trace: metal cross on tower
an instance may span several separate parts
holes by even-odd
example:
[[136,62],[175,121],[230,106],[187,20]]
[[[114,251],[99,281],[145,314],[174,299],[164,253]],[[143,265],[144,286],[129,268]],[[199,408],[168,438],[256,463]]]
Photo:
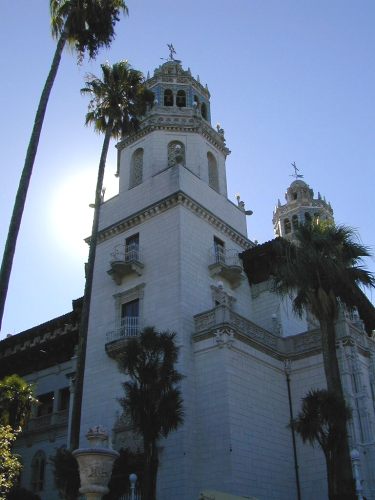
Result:
[[296,173],[300,171],[299,170],[297,167],[295,162],[294,162],[292,163],[291,164],[294,170],[294,174],[291,174],[291,176],[297,178],[295,179],[303,178],[303,175]]
[[176,52],[172,43],[168,44],[167,45],[170,53],[169,56],[169,60],[174,60],[174,54],[176,54]]

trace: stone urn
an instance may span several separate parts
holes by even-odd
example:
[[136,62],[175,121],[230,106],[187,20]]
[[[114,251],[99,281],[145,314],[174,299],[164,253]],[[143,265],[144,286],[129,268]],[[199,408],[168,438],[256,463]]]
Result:
[[113,464],[119,453],[109,448],[108,441],[108,433],[102,428],[98,426],[90,429],[86,435],[89,444],[89,448],[81,448],[73,451],[73,454],[78,461],[81,484],[79,492],[85,495],[87,500],[99,500],[109,491],[108,484],[111,476]]

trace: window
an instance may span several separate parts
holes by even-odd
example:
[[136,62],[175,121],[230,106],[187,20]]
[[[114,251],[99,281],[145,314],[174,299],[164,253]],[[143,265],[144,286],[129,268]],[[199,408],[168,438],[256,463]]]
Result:
[[198,96],[196,95],[194,95],[194,101],[195,107],[199,109],[200,102]]
[[186,94],[184,90],[179,90],[177,93],[176,99],[176,103],[178,107],[186,107]]
[[207,153],[208,171],[208,178],[209,186],[214,189],[214,190],[219,191],[219,183],[218,172],[217,163],[214,155],[210,152]]
[[60,389],[59,393],[58,410],[61,411],[68,410],[69,406],[70,398],[70,392],[69,387],[64,387],[66,388]]
[[50,392],[48,393],[37,396],[37,398],[39,402],[39,404],[37,408],[37,417],[41,417],[42,416],[51,414],[53,411],[54,392]]
[[44,486],[45,470],[46,460],[45,453],[40,450],[34,456],[32,460],[31,467],[31,483],[32,491],[36,493],[44,490]]
[[173,93],[171,89],[166,89],[164,92],[164,106],[173,106]]
[[207,119],[207,107],[205,103],[203,102],[201,106],[201,112],[202,116],[206,121]]
[[297,230],[298,228],[299,223],[298,218],[298,216],[297,215],[293,215],[292,218],[292,222],[293,230]]
[[305,215],[305,223],[310,223],[311,221],[311,217],[310,213],[306,212]]
[[173,141],[168,144],[168,167],[171,167],[176,165],[180,165],[184,166],[185,164],[185,147],[183,143],[179,141]]
[[139,235],[138,233],[136,234],[131,236],[125,239],[125,262],[131,262],[138,261],[139,259]]
[[284,222],[284,228],[285,234],[287,234],[291,233],[291,224],[289,219],[285,219]]
[[223,241],[216,237],[214,237],[214,255],[215,263],[221,263],[219,264],[225,263],[225,244]]
[[129,189],[130,189],[142,183],[143,179],[143,159],[144,151],[142,148],[138,148],[133,154],[131,160],[130,170],[129,185]]
[[121,304],[121,336],[137,336],[139,329],[139,298],[131,301]]

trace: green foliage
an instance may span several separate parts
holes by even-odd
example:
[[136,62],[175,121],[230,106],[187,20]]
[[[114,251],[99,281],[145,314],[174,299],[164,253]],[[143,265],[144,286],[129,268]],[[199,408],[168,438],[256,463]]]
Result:
[[340,463],[343,459],[342,453],[342,443],[347,441],[347,431],[346,426],[348,421],[351,417],[351,411],[346,404],[343,398],[332,392],[325,390],[312,390],[302,399],[302,409],[297,418],[290,424],[301,437],[304,442],[309,442],[313,447],[316,443],[320,446],[325,456],[326,462],[329,500],[344,500],[344,498],[353,498],[348,489],[340,493],[339,490],[341,482],[340,467]]
[[144,437],[149,441],[165,437],[183,423],[183,414],[181,391],[176,385],[182,378],[181,374],[174,368],[178,355],[178,349],[174,342],[175,334],[167,332],[157,332],[152,326],[143,330],[139,339],[130,339],[125,347],[120,363],[121,368],[131,378],[123,384],[126,397],[119,401],[123,407],[125,415],[129,416],[134,430]]
[[23,379],[14,373],[13,375],[4,377],[0,382],[0,425],[9,425],[14,431],[18,431],[26,425],[31,413],[32,407],[38,403],[34,396],[34,388]]
[[177,385],[183,377],[175,368],[178,356],[178,349],[174,342],[175,334],[167,332],[157,332],[152,326],[143,330],[139,338],[129,340],[126,345],[120,361],[120,368],[130,377],[123,385],[125,393],[125,397],[119,401],[123,407],[125,417],[129,419],[134,431],[143,438],[144,454],[142,493],[143,500],[156,500],[156,485],[158,465],[158,459],[157,442],[162,437],[166,437],[183,423],[183,403],[180,390]]
[[119,19],[121,11],[127,13],[127,8],[123,0],[50,0],[51,21],[52,33],[57,39],[65,31],[68,42],[79,54],[81,59],[87,51],[90,58],[95,58],[100,48],[110,46],[115,36],[114,28]]
[[117,500],[120,496],[129,492],[130,487],[129,474],[136,473],[138,480],[138,484],[142,484],[143,466],[144,457],[142,453],[134,453],[130,450],[126,448],[119,451],[120,455],[114,463],[110,481],[108,485],[110,492],[102,498],[105,500]]
[[370,255],[368,248],[361,244],[352,229],[344,226],[336,226],[332,224],[314,222],[300,226],[295,234],[296,243],[284,241],[282,247],[283,258],[278,260],[275,270],[275,290],[284,295],[289,294],[293,300],[293,305],[296,312],[302,316],[304,309],[309,309],[318,319],[325,318],[336,319],[338,299],[351,308],[357,305],[358,295],[356,291],[359,285],[374,287],[375,283],[374,275],[363,267],[362,258]]
[[4,426],[0,426],[0,500],[5,500],[7,494],[14,484],[22,468],[19,458],[11,452],[12,445],[17,436],[17,432],[14,431],[11,426],[7,425]]
[[302,399],[302,410],[292,424],[295,430],[301,437],[304,442],[308,441],[313,447],[317,442],[324,452],[326,456],[330,457],[332,453],[346,436],[346,425],[351,416],[351,411],[342,398],[338,398],[337,395],[326,390],[312,390]]
[[53,464],[53,469],[55,484],[61,498],[68,500],[76,500],[79,495],[80,482],[79,469],[77,462],[71,451],[63,447],[57,449],[55,455],[50,458]]
[[88,94],[91,98],[89,104],[89,110],[86,116],[86,125],[93,124],[95,131],[101,133],[106,131],[109,123],[112,123],[112,137],[119,138],[139,128],[139,123],[140,119],[145,113],[148,105],[152,105],[154,97],[153,93],[145,87],[143,74],[139,71],[132,69],[130,65],[127,61],[121,61],[112,65],[106,63],[101,65],[102,73],[102,79],[99,78],[92,74],[87,77],[86,82],[86,87],[81,89],[81,94]]

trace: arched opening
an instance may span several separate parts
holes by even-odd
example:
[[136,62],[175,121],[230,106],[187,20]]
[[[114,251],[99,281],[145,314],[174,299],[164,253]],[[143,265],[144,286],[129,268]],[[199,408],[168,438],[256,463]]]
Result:
[[178,90],[176,97],[176,103],[178,107],[186,107],[186,94],[184,90]]
[[207,107],[205,103],[203,102],[201,105],[201,112],[202,116],[206,121],[207,119]]
[[307,212],[305,212],[305,223],[311,223],[311,214]]
[[171,89],[166,89],[164,92],[164,106],[173,106],[173,93]]
[[40,449],[34,456],[31,463],[31,483],[32,491],[36,493],[42,491],[43,491],[44,487],[45,469],[46,462],[46,458],[45,453]]
[[143,158],[144,152],[143,148],[138,148],[133,154],[131,160],[130,168],[129,183],[129,189],[130,189],[142,183],[143,179]]
[[193,102],[195,108],[199,109],[200,105],[200,103],[199,99],[197,95],[194,95]]
[[292,218],[292,226],[294,231],[298,229],[299,221],[298,222],[298,217],[297,215],[293,215]]
[[208,172],[208,176],[209,186],[215,190],[219,192],[219,180],[217,162],[214,156],[211,152],[207,152]]
[[179,141],[173,141],[168,144],[168,167],[171,167],[176,165],[180,165],[185,166],[185,147],[183,143]]
[[284,230],[285,234],[290,234],[291,232],[291,224],[289,219],[285,219],[284,222]]

